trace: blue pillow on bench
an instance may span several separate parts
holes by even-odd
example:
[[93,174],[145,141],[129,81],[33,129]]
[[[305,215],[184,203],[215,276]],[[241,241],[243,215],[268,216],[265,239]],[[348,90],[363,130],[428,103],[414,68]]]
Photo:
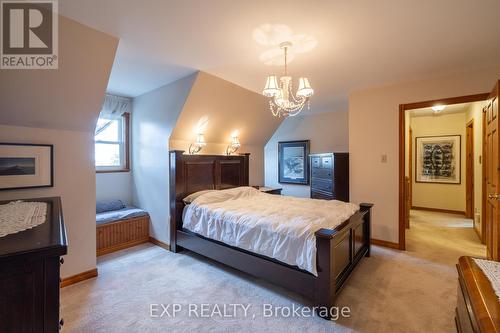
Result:
[[121,200],[108,200],[106,201],[98,201],[96,204],[96,214],[111,211],[119,210],[125,208],[125,206]]

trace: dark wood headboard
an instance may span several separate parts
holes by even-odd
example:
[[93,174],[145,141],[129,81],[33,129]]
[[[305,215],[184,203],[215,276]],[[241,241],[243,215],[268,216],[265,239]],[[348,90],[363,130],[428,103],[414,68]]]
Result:
[[170,246],[175,248],[176,240],[176,230],[182,228],[182,214],[184,207],[183,198],[197,191],[212,189],[225,189],[249,185],[249,154],[231,155],[188,155],[179,150],[170,151],[169,163],[170,197],[169,201],[170,207]]

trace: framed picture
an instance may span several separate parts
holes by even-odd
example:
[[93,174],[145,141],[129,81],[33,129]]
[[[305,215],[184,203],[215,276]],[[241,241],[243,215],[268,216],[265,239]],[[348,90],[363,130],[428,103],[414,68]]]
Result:
[[300,141],[296,141],[278,142],[278,165],[279,183],[284,183],[308,185],[309,183],[309,152],[310,140],[304,140]]
[[452,135],[450,136],[441,136],[415,137],[415,161],[416,165],[415,172],[415,181],[421,183],[461,184],[461,135]]
[[0,143],[0,190],[9,190],[53,186],[53,145],[37,144],[28,144]]

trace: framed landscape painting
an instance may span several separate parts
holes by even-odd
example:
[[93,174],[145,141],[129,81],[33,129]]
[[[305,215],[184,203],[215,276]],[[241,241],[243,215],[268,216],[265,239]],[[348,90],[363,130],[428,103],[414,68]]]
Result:
[[300,141],[294,141],[278,142],[278,165],[279,183],[284,183],[308,185],[309,183],[309,148],[310,144],[309,140],[304,140]]
[[460,166],[461,160],[461,135],[451,135],[449,136],[441,136],[415,137],[415,143],[416,147],[415,152],[416,156],[415,161],[416,165],[415,174],[415,181],[421,183],[461,184],[461,170]]
[[53,187],[53,146],[42,144],[26,144],[0,143],[0,190],[8,190],[29,188],[42,187]]

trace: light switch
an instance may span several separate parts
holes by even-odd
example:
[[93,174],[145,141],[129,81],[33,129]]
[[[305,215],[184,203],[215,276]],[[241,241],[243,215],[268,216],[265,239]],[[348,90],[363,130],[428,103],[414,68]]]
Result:
[[387,156],[388,155],[384,154],[382,155],[381,156],[381,162],[383,163],[387,163]]

